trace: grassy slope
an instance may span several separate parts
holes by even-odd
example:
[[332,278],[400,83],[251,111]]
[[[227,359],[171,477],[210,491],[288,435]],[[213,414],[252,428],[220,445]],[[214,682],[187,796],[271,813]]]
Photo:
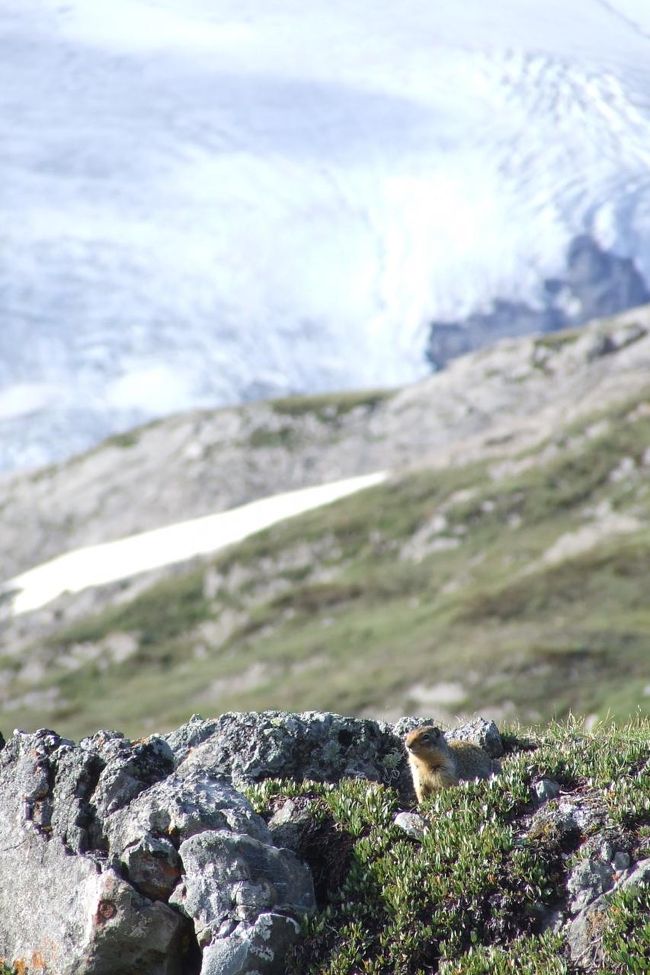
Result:
[[[52,725],[73,736],[111,725],[133,734],[178,723],[194,711],[211,713],[234,709],[326,709],[352,713],[393,707],[407,713],[415,708],[411,687],[456,681],[466,697],[453,706],[459,712],[509,703],[510,713],[528,722],[576,712],[624,717],[649,703],[650,607],[647,596],[650,565],[650,414],[647,395],[562,431],[534,455],[519,457],[518,472],[492,477],[495,460],[464,467],[414,471],[389,483],[277,526],[234,547],[207,565],[161,582],[131,602],[73,624],[33,650],[46,667],[38,678],[13,656],[0,661],[5,681],[10,681],[15,707],[0,717],[0,727]],[[628,534],[604,538],[592,547],[551,564],[542,557],[560,536],[590,523],[601,528],[609,510],[637,518],[638,528]],[[135,651],[125,657],[110,643],[110,634],[131,634]],[[413,535],[426,537],[418,559],[403,557]],[[623,458],[631,458],[635,467],[623,479],[611,478]],[[47,693],[59,695],[48,705]]]
[[[422,843],[411,840],[393,824],[400,800],[393,789],[350,779],[335,786],[269,781],[248,789],[257,811],[267,816],[285,797],[308,796],[311,827],[304,830],[302,854],[310,861],[317,883],[320,912],[306,924],[303,938],[287,968],[288,975],[426,975],[435,971],[449,975],[565,975],[572,971],[563,930],[556,934],[542,930],[550,912],[565,909],[567,875],[574,863],[585,858],[601,834],[629,853],[633,863],[650,855],[650,722],[638,720],[621,727],[600,726],[587,736],[572,722],[547,728],[521,751],[514,735],[499,778],[442,792],[420,808],[429,826]],[[597,917],[594,938],[603,938],[605,969],[609,975],[644,975],[650,964],[650,887],[626,895],[612,894],[607,911]],[[531,783],[543,775],[557,780],[569,802],[585,802],[601,816],[583,834],[560,838],[553,830],[532,826]]]

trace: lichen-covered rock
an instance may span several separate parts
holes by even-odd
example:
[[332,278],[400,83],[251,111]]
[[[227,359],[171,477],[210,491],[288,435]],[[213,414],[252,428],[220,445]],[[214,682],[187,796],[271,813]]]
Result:
[[52,805],[51,824],[53,832],[58,835],[69,849],[77,853],[82,853],[89,849],[92,843],[88,832],[94,821],[95,812],[90,803],[104,764],[100,756],[92,752],[75,747],[70,743],[64,743],[57,751],[54,767],[54,780],[51,797]]
[[146,834],[122,850],[121,861],[126,870],[129,881],[139,892],[154,900],[167,901],[180,879],[182,871],[182,864],[176,848],[170,840]]
[[[291,851],[282,850],[249,836],[220,830],[210,830],[193,836],[181,844],[179,852],[183,862],[184,872],[183,881],[169,899],[194,920],[198,942],[203,948],[225,938],[231,938],[241,923],[250,928],[261,913],[277,913],[298,917],[314,910],[315,902],[312,879],[309,870]],[[219,884],[214,883],[214,876],[219,876]],[[241,971],[255,970],[254,965]]]
[[285,915],[270,913],[261,913],[252,925],[242,921],[228,937],[216,940],[204,948],[201,975],[242,975],[249,972],[253,975],[285,975],[285,956],[291,945],[295,943],[299,933],[299,927],[295,920]]
[[553,780],[547,778],[543,778],[534,784],[534,790],[537,797],[540,802],[546,802],[558,796],[560,791],[560,787],[558,783]]
[[[599,971],[602,961],[602,939],[601,934],[608,915],[611,890],[590,901],[566,927],[566,938],[572,963],[578,968],[589,971]],[[650,857],[640,862],[616,885],[615,890],[632,890],[636,887],[650,884]]]
[[[0,753],[0,943],[5,957],[28,970],[45,970],[52,975],[107,975],[119,970],[122,975],[181,975],[184,963],[182,940],[192,930],[186,918],[165,904],[144,897],[114,871],[103,849],[93,849],[93,837],[104,836],[98,800],[107,795],[107,791],[98,793],[99,783],[108,763],[102,750],[78,746],[46,729],[33,734],[16,733]],[[149,755],[120,738],[121,764],[130,752],[132,781],[146,779],[149,767]]]
[[144,835],[173,838],[176,846],[196,833],[209,829],[231,829],[239,833],[246,833],[264,842],[270,843],[269,830],[264,820],[255,813],[247,799],[226,780],[213,777],[210,772],[197,767],[186,774],[174,773],[136,797],[127,808],[116,811],[104,820],[104,829],[112,851],[119,855]]
[[180,773],[196,767],[208,770],[212,775],[231,777],[235,786],[274,777],[284,777],[335,782],[344,777],[355,777],[395,784],[399,780],[400,767],[403,763],[402,743],[389,726],[381,722],[341,716],[336,714],[315,712],[296,713],[268,712],[228,713],[202,727],[195,719],[166,739],[174,751]]
[[578,863],[571,872],[567,881],[567,888],[571,895],[570,908],[574,913],[581,910],[603,893],[607,891],[612,887],[614,879],[614,870],[610,863],[606,863],[599,860],[587,859]]
[[140,894],[112,870],[108,869],[98,874],[90,891],[91,901],[85,908],[90,920],[87,924],[81,952],[78,945],[68,948],[68,961],[63,970],[65,975],[90,972],[94,975],[113,975],[117,973],[149,973],[153,975],[184,975],[182,940],[187,934],[187,925],[179,914],[160,901],[152,901]]
[[[198,749],[187,746],[186,760],[177,765],[169,743],[157,736],[133,744],[117,732],[101,732],[77,745],[45,729],[33,734],[16,733],[0,752],[0,939],[6,960],[55,975],[189,975],[218,970],[219,957],[230,959],[236,972],[281,971],[285,949],[296,935],[300,918],[315,907],[311,874],[294,853],[274,847],[268,826],[224,775],[192,759]],[[201,956],[198,934],[210,952]]]
[[396,826],[402,830],[410,837],[417,840],[421,840],[427,831],[428,825],[425,819],[418,814],[409,812],[402,811],[396,815],[394,822]]
[[529,824],[528,835],[531,840],[541,839],[564,848],[575,846],[580,836],[580,829],[576,820],[571,811],[561,808],[554,802],[549,802],[538,810],[532,817]]
[[157,736],[133,744],[127,739],[115,733],[101,733],[81,742],[81,747],[91,753],[99,754],[104,763],[93,797],[93,802],[100,817],[107,815],[126,805],[144,790],[170,774],[174,766],[173,753],[164,739]]

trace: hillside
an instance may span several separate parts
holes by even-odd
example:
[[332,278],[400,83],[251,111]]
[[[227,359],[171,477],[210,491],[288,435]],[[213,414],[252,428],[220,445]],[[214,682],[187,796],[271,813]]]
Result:
[[388,482],[264,531],[222,553],[56,601],[38,612],[7,619],[1,638],[2,724],[29,728],[55,725],[72,736],[110,725],[135,733],[176,724],[194,711],[214,713],[243,708],[321,708],[370,715],[422,712],[448,717],[478,709],[493,716],[535,721],[569,713],[622,717],[648,705],[650,644],[647,580],[650,566],[650,316],[647,308],[576,332],[509,342],[466,358],[424,383],[388,394],[276,402],[213,414],[192,415],[147,428],[59,467],[5,483],[2,550],[13,553],[13,568],[29,566],[36,550],[45,555],[150,524],[232,503],[235,498],[385,466],[394,470]]

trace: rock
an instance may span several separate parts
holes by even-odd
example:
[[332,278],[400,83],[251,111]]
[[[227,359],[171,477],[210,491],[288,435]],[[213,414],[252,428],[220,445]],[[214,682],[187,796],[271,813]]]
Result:
[[107,815],[126,805],[142,791],[167,776],[174,768],[173,754],[168,744],[160,737],[154,736],[144,741],[133,744],[121,736],[110,737],[107,741],[97,735],[90,739],[84,739],[81,743],[81,747],[91,752],[98,751],[105,763],[104,767],[99,777],[93,797],[93,802],[100,817]]
[[[319,712],[307,712],[300,714],[269,711],[225,714],[201,730],[194,721],[189,729],[182,728],[166,741],[174,748],[179,772],[186,774],[192,768],[207,769],[213,777],[231,777],[236,786],[278,776],[326,782],[335,782],[347,776],[394,784],[399,778],[404,756],[401,741],[393,734],[389,726],[379,722]],[[201,742],[194,747],[187,747],[188,736]]]
[[[310,872],[294,853],[274,847],[269,829],[231,782],[192,761],[192,741],[211,730],[195,723],[188,736],[176,736],[185,758],[177,765],[170,743],[157,736],[133,744],[117,732],[101,732],[77,745],[45,729],[34,734],[16,733],[0,752],[0,943],[7,960],[19,966],[39,966],[53,975],[195,975],[202,971],[218,971],[219,958],[229,958],[238,973],[282,971],[284,953],[299,929],[298,920],[316,906]],[[197,936],[209,950],[202,959]]]
[[69,849],[77,853],[84,853],[91,844],[89,830],[94,818],[94,811],[89,801],[95,789],[104,764],[99,755],[68,745],[60,748],[57,753],[52,794],[53,809],[51,823],[53,832],[60,837]]
[[[598,317],[606,317],[650,302],[650,293],[641,275],[631,260],[619,257],[605,250],[589,235],[583,233],[571,240],[566,257],[566,269],[563,277],[544,280],[541,285],[538,306],[496,298],[490,309],[473,313],[459,321],[435,321],[431,323],[426,357],[436,369],[443,368],[449,361],[474,349],[481,348],[502,338],[519,336],[535,332],[545,333],[572,326],[578,326]],[[592,359],[607,355],[621,347],[611,335],[600,335],[590,354]]]
[[177,772],[155,785],[132,801],[127,809],[117,811],[105,819],[104,827],[111,849],[118,857],[144,835],[172,838],[177,845],[197,833],[210,829],[231,829],[239,833],[245,833],[266,843],[270,843],[270,833],[263,819],[255,813],[246,798],[234,789],[228,780],[215,779],[209,772],[196,768],[184,776]]
[[252,925],[241,923],[227,939],[219,939],[204,948],[203,955],[203,966],[200,975],[240,975],[249,971],[253,975],[284,975],[286,970],[284,960],[288,950],[298,937],[299,927],[293,919],[280,914],[262,913]]
[[612,888],[614,880],[614,872],[611,864],[596,860],[588,859],[578,863],[569,876],[567,883],[567,889],[571,893],[570,908],[573,913],[579,912],[603,893]]
[[181,941],[187,932],[187,925],[179,914],[163,903],[153,902],[136,892],[131,885],[121,879],[110,869],[98,875],[93,893],[93,908],[90,912],[90,924],[86,928],[85,944],[78,960],[74,962],[70,956],[75,948],[79,950],[76,944],[68,947],[69,962],[63,970],[64,974],[81,972],[98,975],[150,973],[154,975],[184,975]]
[[504,753],[503,743],[497,727],[494,722],[479,717],[465,724],[444,734],[451,741],[456,740],[469,742],[482,748],[492,759],[499,759]]
[[[293,854],[243,834],[210,830],[193,836],[181,844],[179,852],[183,863],[183,880],[170,898],[170,902],[180,907],[194,922],[197,939],[205,958],[203,971],[264,972],[279,971],[289,942],[294,941],[299,928],[294,919],[312,912],[316,905],[310,870]],[[224,968],[217,968],[217,958]]]
[[182,863],[175,847],[169,840],[147,834],[127,847],[122,852],[121,860],[126,869],[129,882],[141,893],[153,900],[167,901],[181,877]]
[[534,790],[539,800],[545,802],[558,796],[561,788],[558,783],[553,780],[543,778],[534,784]]
[[428,828],[428,824],[424,818],[418,814],[407,812],[401,812],[396,815],[394,822],[396,826],[402,830],[410,837],[417,840],[421,840]]
[[[601,932],[607,917],[610,894],[602,894],[584,908],[566,928],[566,938],[572,962],[579,968],[591,971],[599,970],[602,963]],[[633,871],[618,884],[616,890],[631,890],[640,885],[650,884],[650,858],[639,862]]]
[[313,801],[308,799],[297,800],[288,798],[275,812],[267,824],[275,845],[295,851],[299,849],[304,831],[312,822],[312,813]]
[[528,835],[530,839],[543,841],[547,844],[560,847],[564,849],[569,849],[575,846],[580,836],[580,828],[575,818],[570,810],[562,809],[553,803],[542,807],[532,816],[529,826]]
[[187,722],[167,735],[165,739],[171,749],[174,756],[175,763],[179,764],[189,753],[193,749],[218,732],[219,728],[218,720],[213,719],[207,720],[194,713]]
[[613,867],[616,872],[621,872],[628,869],[630,864],[630,857],[628,853],[623,851],[619,851],[614,854],[612,862]]
[[625,889],[632,889],[637,887],[650,885],[650,857],[639,861],[634,869],[622,882],[621,887]]

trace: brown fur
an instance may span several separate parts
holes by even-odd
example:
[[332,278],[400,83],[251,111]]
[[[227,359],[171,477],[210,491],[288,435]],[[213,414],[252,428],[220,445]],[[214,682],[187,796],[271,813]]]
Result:
[[410,769],[417,798],[420,803],[427,797],[439,789],[457,786],[460,780],[479,778],[487,778],[494,771],[491,759],[484,750],[477,746],[463,741],[447,742],[442,731],[433,725],[428,725],[416,729],[406,735],[405,741]]

